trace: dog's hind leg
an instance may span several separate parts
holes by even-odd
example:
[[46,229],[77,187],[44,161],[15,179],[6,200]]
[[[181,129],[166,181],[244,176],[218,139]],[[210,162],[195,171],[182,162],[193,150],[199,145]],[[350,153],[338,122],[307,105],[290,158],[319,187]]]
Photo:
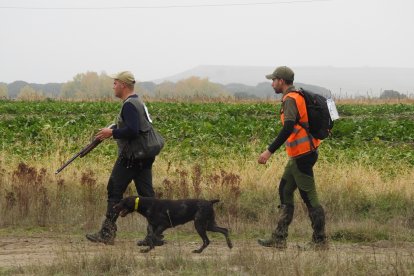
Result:
[[214,221],[214,223],[209,224],[207,230],[213,232],[217,232],[221,233],[225,236],[228,247],[231,249],[233,246],[228,233],[228,229],[221,227],[217,226]]
[[206,225],[205,221],[200,219],[196,218],[194,222],[196,230],[202,239],[203,240],[203,244],[199,249],[191,251],[194,253],[200,253],[208,246],[210,242],[207,235],[206,230]]

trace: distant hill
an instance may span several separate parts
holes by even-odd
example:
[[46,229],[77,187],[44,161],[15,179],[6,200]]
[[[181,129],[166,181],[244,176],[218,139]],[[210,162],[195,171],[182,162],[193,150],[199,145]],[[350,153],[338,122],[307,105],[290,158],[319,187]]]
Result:
[[[275,98],[275,93],[270,82],[261,82],[254,86],[250,85],[243,84],[237,83],[232,83],[224,85],[217,83],[222,86],[224,90],[235,96],[237,98],[245,99],[246,98],[252,99],[253,98]],[[296,83],[295,85],[302,88],[307,89],[319,94],[326,96],[332,96],[329,90],[325,88],[308,84]],[[153,82],[141,82],[137,84],[146,91],[150,96],[154,96],[156,94],[155,91],[157,87],[157,84]]]
[[[378,97],[383,90],[395,90],[405,94],[410,94],[414,96],[414,68],[394,68],[356,67],[352,68],[338,67],[297,67],[291,66],[295,73],[295,81],[299,83],[323,87],[331,91],[334,95],[343,97],[356,96],[374,96]],[[253,86],[266,81],[265,75],[274,71],[275,67],[245,66],[224,66],[202,65],[172,76],[153,81],[159,83],[163,81],[171,81],[175,82],[179,80],[188,78],[190,76],[197,76],[208,79],[213,82],[229,85],[236,83]]]
[[[231,93],[238,98],[270,98],[275,97],[275,93],[272,87],[270,82],[262,82],[254,86],[247,85],[238,83],[232,83],[225,85],[223,85],[225,89]],[[300,83],[295,83],[295,86],[303,88],[325,96],[332,96],[329,90],[325,88],[313,85],[306,84]]]

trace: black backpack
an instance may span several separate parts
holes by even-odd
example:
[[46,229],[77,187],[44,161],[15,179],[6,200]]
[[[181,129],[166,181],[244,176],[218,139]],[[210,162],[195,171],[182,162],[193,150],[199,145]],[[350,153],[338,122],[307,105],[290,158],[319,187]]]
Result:
[[314,138],[322,140],[328,137],[331,133],[334,123],[330,115],[327,103],[327,99],[321,95],[300,88],[297,92],[304,97],[305,100],[309,123],[309,129],[303,126]]

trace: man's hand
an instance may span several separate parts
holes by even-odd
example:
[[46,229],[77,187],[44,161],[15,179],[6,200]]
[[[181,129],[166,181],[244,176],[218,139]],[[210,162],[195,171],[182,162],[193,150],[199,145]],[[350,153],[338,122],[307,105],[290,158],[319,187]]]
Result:
[[266,164],[267,160],[269,159],[272,154],[269,150],[265,150],[259,157],[258,159],[258,163],[261,164]]
[[112,136],[113,129],[107,128],[101,128],[103,129],[99,129],[101,130],[96,134],[95,139],[98,139],[102,141],[103,140],[108,138]]

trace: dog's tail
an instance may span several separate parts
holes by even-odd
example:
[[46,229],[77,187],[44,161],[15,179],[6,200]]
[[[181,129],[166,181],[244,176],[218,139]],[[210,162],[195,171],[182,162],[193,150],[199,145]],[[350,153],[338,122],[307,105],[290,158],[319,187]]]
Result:
[[219,199],[213,199],[215,200],[211,200],[209,201],[213,204],[216,203],[220,201]]

